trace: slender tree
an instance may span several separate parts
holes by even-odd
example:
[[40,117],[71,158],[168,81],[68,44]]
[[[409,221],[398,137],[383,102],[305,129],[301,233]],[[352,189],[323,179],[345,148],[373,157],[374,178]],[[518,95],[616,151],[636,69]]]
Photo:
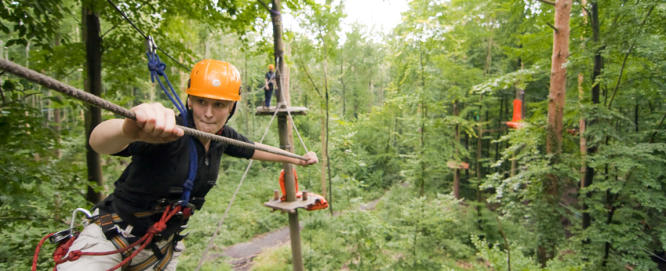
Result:
[[[550,164],[557,164],[562,147],[563,114],[564,110],[566,91],[566,70],[565,66],[569,53],[569,34],[570,30],[569,25],[572,0],[557,0],[555,3],[555,20],[553,38],[553,46],[551,62],[551,68],[550,85],[548,99],[548,110],[546,142],[546,153],[554,155],[554,159]],[[555,174],[551,173],[547,175],[546,191],[548,194],[548,203],[553,206],[559,202],[559,179]],[[554,244],[550,241],[542,240],[538,249],[538,260],[544,267],[546,262],[554,256]],[[555,219],[549,218],[551,222]]]
[[553,47],[551,63],[551,75],[548,102],[548,115],[547,130],[546,151],[550,154],[557,154],[562,152],[562,144],[563,116],[566,93],[566,69],[565,65],[569,54],[569,34],[570,30],[569,25],[572,0],[557,0],[555,4],[555,27],[553,37]]
[[[97,96],[100,96],[102,92],[102,53],[101,44],[102,40],[100,36],[101,29],[99,16],[96,11],[95,1],[84,1],[82,3],[82,39],[86,49],[86,64],[84,70],[84,89],[88,92]],[[101,122],[101,110],[93,106],[88,106],[85,114],[86,148],[86,155],[88,178],[89,184],[94,184],[101,188],[103,184],[100,155],[92,149],[88,143],[89,136],[95,126]],[[102,194],[99,189],[89,185],[87,189],[86,199],[91,203],[95,203],[102,199]]]

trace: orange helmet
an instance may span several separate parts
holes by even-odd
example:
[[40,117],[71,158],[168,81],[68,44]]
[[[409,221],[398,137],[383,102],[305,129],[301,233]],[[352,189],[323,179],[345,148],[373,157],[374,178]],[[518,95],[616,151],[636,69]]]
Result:
[[241,79],[239,71],[232,64],[222,61],[209,59],[205,59],[195,64],[192,70],[186,91],[188,95],[220,100],[239,101],[241,98],[240,93]]
[[272,71],[273,69],[274,71],[274,65],[273,64],[269,64],[268,67],[268,69]]

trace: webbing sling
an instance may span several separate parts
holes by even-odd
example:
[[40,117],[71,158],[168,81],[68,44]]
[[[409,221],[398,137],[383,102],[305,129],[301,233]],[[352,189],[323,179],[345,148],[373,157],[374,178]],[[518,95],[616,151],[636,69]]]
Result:
[[[157,271],[164,270],[169,263],[172,259],[175,251],[176,242],[174,242],[174,234],[165,242],[166,244],[161,248],[157,248],[159,253],[162,254],[158,257],[156,254],[154,249],[152,255],[141,262],[133,265],[132,266],[131,261],[125,264],[122,268],[126,271],[135,271],[144,270],[154,265],[153,270]],[[118,234],[113,237],[109,239],[117,249],[123,249],[131,246],[127,239]],[[121,255],[123,255],[123,259],[127,258],[131,252],[127,251]]]

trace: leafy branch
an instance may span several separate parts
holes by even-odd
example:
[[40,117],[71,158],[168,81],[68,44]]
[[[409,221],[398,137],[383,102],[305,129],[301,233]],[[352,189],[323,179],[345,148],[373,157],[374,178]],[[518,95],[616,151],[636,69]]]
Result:
[[[632,43],[629,49],[625,54],[623,60],[618,77],[617,82],[612,94],[611,98],[607,107],[609,108],[611,107],[618,90],[621,83],[621,79],[622,79],[627,60],[629,56],[632,52],[636,44],[638,38],[635,38]],[[652,5],[649,9],[638,30],[637,36],[641,34],[646,23],[649,17],[655,6],[656,5]]]
[[313,88],[316,92],[317,95],[321,98],[322,98],[322,95],[320,90],[314,81],[311,75],[311,74],[307,68],[302,62],[297,60],[298,64],[301,69],[306,75]]

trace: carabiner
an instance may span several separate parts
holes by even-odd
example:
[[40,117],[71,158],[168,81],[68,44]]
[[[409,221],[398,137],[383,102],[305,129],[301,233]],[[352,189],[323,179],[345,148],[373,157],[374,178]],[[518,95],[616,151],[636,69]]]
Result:
[[54,244],[58,244],[69,239],[73,237],[76,233],[74,230],[74,226],[77,212],[81,212],[85,214],[86,218],[90,219],[92,218],[92,214],[87,210],[82,208],[78,208],[73,211],[71,220],[70,227],[69,229],[63,230],[53,234],[50,238],[49,236],[49,241]]
[[147,53],[154,54],[156,53],[157,47],[157,46],[152,36],[149,35],[146,39],[146,49]]
[[85,214],[86,218],[90,219],[92,218],[92,214],[87,210],[82,208],[76,208],[72,213],[72,217],[70,225],[70,231],[73,232],[76,217],[76,213],[78,212],[81,212]]

